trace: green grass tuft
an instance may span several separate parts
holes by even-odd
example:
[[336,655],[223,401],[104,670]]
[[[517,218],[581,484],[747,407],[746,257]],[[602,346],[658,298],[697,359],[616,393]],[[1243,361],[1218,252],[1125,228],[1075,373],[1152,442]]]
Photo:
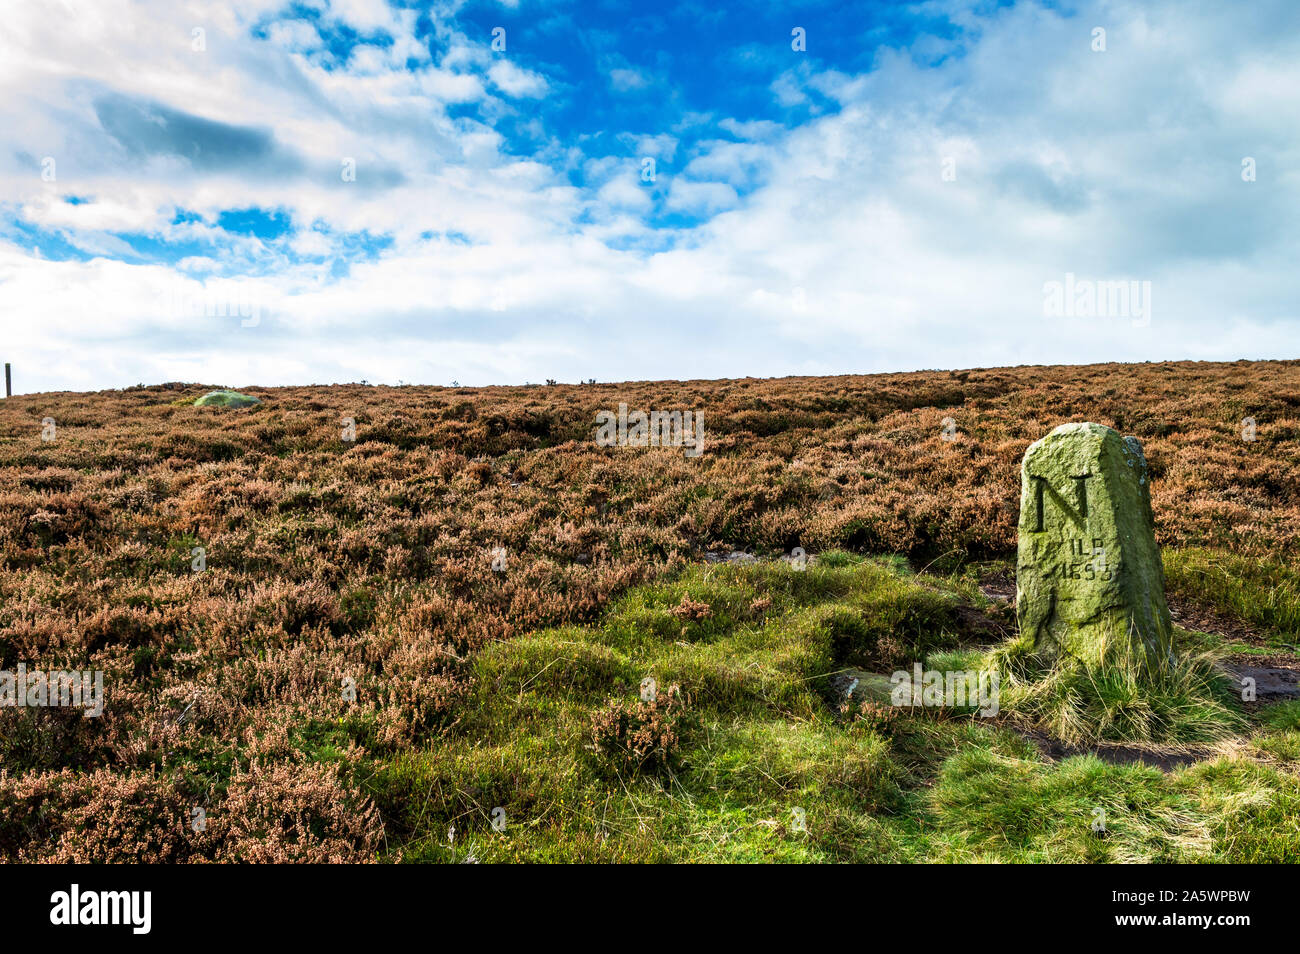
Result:
[[1214,655],[1206,652],[1187,653],[1176,648],[1171,657],[1154,662],[1128,638],[1118,636],[1104,641],[1097,661],[1063,656],[1048,660],[1037,654],[1024,636],[1015,638],[990,651],[987,665],[1001,673],[1001,708],[1027,716],[1066,743],[1113,741],[1173,744],[1214,742],[1239,733],[1246,721],[1233,702],[1233,681],[1217,667]]

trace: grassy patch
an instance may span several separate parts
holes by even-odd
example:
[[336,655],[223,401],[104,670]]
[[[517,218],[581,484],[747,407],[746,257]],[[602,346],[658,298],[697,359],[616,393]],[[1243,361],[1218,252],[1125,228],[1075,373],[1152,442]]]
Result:
[[[955,644],[943,625],[952,595],[895,563],[837,558],[799,572],[782,565],[696,567],[668,582],[634,589],[609,608],[599,626],[552,629],[488,646],[473,662],[473,692],[462,718],[440,741],[358,773],[386,819],[390,856],[412,861],[832,862],[989,861],[1113,862],[1271,859],[1292,850],[1300,785],[1289,771],[1300,707],[1266,709],[1245,758],[1221,759],[1168,774],[1144,766],[1114,766],[1085,755],[1051,764],[1014,732],[963,712],[901,709],[887,721],[829,705],[824,680],[888,637],[933,669],[978,669],[987,651]],[[1075,707],[1074,719],[1092,717],[1097,736],[1189,734],[1191,724],[1244,727],[1244,719],[1201,698],[1206,685],[1179,668],[1143,704],[1124,684],[1098,686],[1094,709]],[[654,680],[657,703],[641,695],[647,679]],[[1019,706],[1044,700],[1011,693]]]
[[1159,770],[1145,767],[1108,765],[1091,756],[1073,757],[1051,767],[1039,760],[1008,758],[989,751],[975,750],[957,755],[946,764],[933,794],[938,823],[955,839],[955,854],[962,860],[1026,862],[1168,862],[1193,860],[1206,854],[1211,844],[1206,821],[1191,810],[1191,797],[1169,793]]
[[1168,588],[1199,604],[1208,606],[1251,623],[1274,642],[1294,644],[1300,640],[1300,567],[1274,559],[1241,556],[1224,550],[1189,548],[1164,550],[1163,559]]
[[[929,628],[951,607],[948,599],[917,583],[898,562],[845,560],[796,571],[784,565],[698,567],[667,583],[635,589],[609,608],[600,627],[550,630],[492,645],[475,658],[472,698],[463,721],[437,746],[376,767],[366,786],[387,818],[389,831],[408,860],[462,860],[471,851],[478,860],[795,861],[898,859],[905,849],[882,817],[900,811],[904,798],[890,740],[861,721],[841,722],[823,700],[819,686],[850,657],[875,653],[885,636],[923,652],[951,638]],[[653,680],[658,702],[644,702],[645,680]],[[506,827],[500,832],[490,823],[497,807]]]

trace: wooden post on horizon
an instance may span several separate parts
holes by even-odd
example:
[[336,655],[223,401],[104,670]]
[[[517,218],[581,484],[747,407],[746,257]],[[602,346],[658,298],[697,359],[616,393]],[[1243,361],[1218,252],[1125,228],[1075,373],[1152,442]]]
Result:
[[12,394],[11,381],[11,364],[7,361],[5,364],[5,373],[6,397],[10,397]]

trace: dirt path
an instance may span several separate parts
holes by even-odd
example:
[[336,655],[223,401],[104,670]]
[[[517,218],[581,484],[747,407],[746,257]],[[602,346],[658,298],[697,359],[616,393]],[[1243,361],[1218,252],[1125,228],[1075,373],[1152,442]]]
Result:
[[1105,742],[1082,746],[1071,745],[1063,742],[1038,729],[1027,729],[1013,725],[1007,725],[1013,731],[1035,744],[1042,754],[1053,761],[1081,754],[1092,754],[1109,764],[1144,764],[1166,772],[1213,756],[1216,752],[1210,748],[1192,748],[1151,746],[1147,747],[1130,744]]

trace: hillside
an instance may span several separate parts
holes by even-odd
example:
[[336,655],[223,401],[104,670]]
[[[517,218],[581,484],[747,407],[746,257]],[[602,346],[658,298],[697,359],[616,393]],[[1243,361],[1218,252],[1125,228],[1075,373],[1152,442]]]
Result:
[[[961,712],[918,715],[841,704],[835,674],[852,667],[881,672],[940,654],[970,661],[1010,633],[1020,460],[1028,444],[1066,420],[1094,420],[1141,439],[1153,472],[1153,501],[1180,641],[1191,649],[1293,669],[1300,630],[1300,361],[1035,367],[843,377],[476,388],[337,386],[240,389],[263,400],[248,410],[191,406],[214,386],[176,384],[88,394],[18,395],[0,404],[0,670],[103,670],[106,706],[98,719],[69,708],[0,708],[0,858],[50,860],[650,860],[1280,860],[1300,849],[1300,702],[1243,706],[1234,736],[1121,749],[1128,739],[1052,740],[1011,712],[992,722]],[[620,406],[702,413],[705,450],[597,446],[594,421]],[[1107,809],[1116,837],[1098,839],[1088,826],[1095,806]],[[815,558],[804,572],[776,559],[798,546]],[[642,703],[637,686],[651,675],[664,692]],[[758,563],[714,564],[731,550],[755,554]]]

